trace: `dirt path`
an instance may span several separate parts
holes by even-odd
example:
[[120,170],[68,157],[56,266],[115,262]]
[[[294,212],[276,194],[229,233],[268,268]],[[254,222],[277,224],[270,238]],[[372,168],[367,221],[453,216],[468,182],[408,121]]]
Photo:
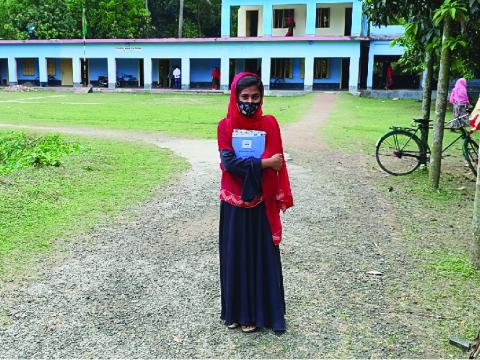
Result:
[[[226,329],[219,320],[219,301],[217,243],[218,205],[217,193],[219,177],[216,147],[213,141],[173,139],[158,135],[84,129],[54,129],[63,132],[149,141],[161,147],[169,147],[191,161],[193,166],[176,185],[163,190],[136,210],[133,219],[114,224],[103,224],[87,237],[93,241],[88,244],[78,242],[61,263],[45,271],[42,279],[4,295],[0,302],[7,304],[11,324],[0,327],[0,357],[230,357],[255,358],[296,357],[438,357],[428,340],[428,318],[405,312],[400,305],[402,290],[408,287],[402,274],[413,266],[405,252],[388,204],[370,185],[368,172],[361,157],[349,157],[330,151],[318,138],[320,125],[334,106],[335,94],[317,94],[314,105],[302,121],[284,128],[285,149],[293,156],[289,166],[296,206],[284,215],[285,237],[282,249],[286,294],[288,331],[280,337],[267,330],[248,335]],[[378,271],[384,275],[368,275],[369,271]]]

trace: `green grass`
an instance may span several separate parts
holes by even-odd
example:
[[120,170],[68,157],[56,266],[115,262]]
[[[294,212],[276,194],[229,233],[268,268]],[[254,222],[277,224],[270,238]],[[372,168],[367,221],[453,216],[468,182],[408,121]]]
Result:
[[168,182],[174,174],[188,166],[184,161],[167,150],[148,145],[109,141],[91,140],[83,138],[68,138],[72,141],[78,141],[84,150],[64,156],[59,167],[28,167],[0,178],[0,274],[0,278],[9,277],[22,270],[30,257],[51,251],[57,239],[67,239],[89,230],[96,224],[110,218],[122,210],[148,197],[155,188]]
[[[57,126],[65,126],[154,131],[166,132],[170,134],[191,137],[216,138],[216,126],[219,120],[225,116],[229,97],[225,95],[175,94],[128,93],[102,93],[84,94],[45,92],[38,92],[20,93],[0,92],[0,123],[27,124]],[[276,116],[280,123],[286,123],[297,120],[309,106],[313,99],[312,95],[287,97],[266,97],[264,101],[264,113],[270,113]]]
[[[321,131],[322,136],[331,148],[347,153],[358,152],[367,156],[372,181],[375,185],[393,205],[394,213],[403,233],[405,252],[411,255],[415,268],[405,269],[405,281],[409,286],[405,293],[399,294],[395,287],[385,289],[393,299],[403,299],[398,304],[399,308],[403,307],[415,314],[428,314],[439,319],[425,322],[434,332],[432,343],[439,353],[458,358],[466,356],[448,343],[449,336],[455,336],[472,340],[480,329],[479,324],[480,271],[474,269],[469,260],[469,246],[473,236],[471,226],[475,188],[474,178],[464,163],[460,149],[462,143],[458,142],[448,154],[455,155],[442,160],[441,186],[439,190],[433,190],[429,184],[427,168],[422,168],[407,176],[390,176],[379,169],[374,157],[376,140],[389,129],[389,125],[409,126],[412,119],[421,117],[421,102],[406,100],[372,99],[342,95],[337,98],[336,108]],[[448,131],[444,134],[447,140],[452,139],[455,134]],[[449,111],[447,119],[452,116]]]
[[[375,144],[379,137],[388,131],[390,126],[410,126],[413,118],[422,118],[421,106],[421,102],[414,100],[404,100],[378,99],[362,97],[356,97],[348,94],[344,94],[337,97],[337,102],[335,110],[330,115],[327,123],[322,129],[321,133],[322,137],[330,147],[344,150],[350,152],[361,152],[367,154],[373,154],[375,150]],[[446,116],[447,121],[453,116],[450,110]],[[447,139],[452,138],[453,134],[446,132]],[[433,108],[430,114],[432,120],[435,115]]]
[[408,126],[413,118],[421,117],[421,104],[414,100],[404,100],[376,99],[361,97],[357,97],[347,94],[338,96],[335,110],[330,115],[327,123],[322,129],[322,136],[330,147],[346,150],[350,152],[355,151],[359,151],[370,154],[376,141],[382,134],[386,132],[391,125]]

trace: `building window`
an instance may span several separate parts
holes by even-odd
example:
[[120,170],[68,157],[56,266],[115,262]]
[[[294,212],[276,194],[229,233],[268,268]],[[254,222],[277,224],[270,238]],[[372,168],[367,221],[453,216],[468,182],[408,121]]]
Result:
[[50,76],[55,76],[56,74],[56,64],[54,59],[47,59],[47,75]]
[[329,28],[330,26],[330,8],[317,8],[316,11],[316,28]]
[[274,28],[288,28],[288,19],[290,16],[294,19],[294,9],[275,9],[274,12]]
[[301,59],[300,60],[300,78],[304,79],[305,75],[305,59],[303,58]]
[[273,60],[272,58],[271,77],[274,78],[292,78],[293,76],[293,63],[292,59],[274,58]]
[[34,64],[34,60],[32,59],[24,59],[22,62],[22,72],[24,76],[33,76],[35,75]]
[[325,58],[315,58],[314,63],[314,78],[317,79],[328,79],[329,77],[329,70],[330,64],[329,59]]

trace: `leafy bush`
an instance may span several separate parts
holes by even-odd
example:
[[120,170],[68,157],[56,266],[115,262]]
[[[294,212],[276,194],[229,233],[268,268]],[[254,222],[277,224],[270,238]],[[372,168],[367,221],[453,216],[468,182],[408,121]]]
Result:
[[78,151],[80,147],[78,143],[70,143],[65,141],[57,134],[51,134],[38,137],[26,135],[24,132],[11,132],[4,135],[0,135],[0,175],[4,175],[23,168],[31,166],[60,166],[62,157],[67,154]]

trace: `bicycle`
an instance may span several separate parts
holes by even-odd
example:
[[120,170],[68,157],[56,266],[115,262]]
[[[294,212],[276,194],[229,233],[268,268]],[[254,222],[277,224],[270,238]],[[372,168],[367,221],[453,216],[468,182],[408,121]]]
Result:
[[[390,127],[391,130],[378,139],[375,153],[377,162],[382,170],[392,175],[398,176],[409,174],[418,169],[421,165],[428,165],[430,158],[430,149],[426,140],[422,141],[416,133],[423,134],[425,129],[432,129],[431,120],[415,119],[412,122],[412,127]],[[467,162],[470,169],[475,176],[477,175],[478,151],[478,143],[470,136],[476,130],[466,130],[463,126],[456,129],[449,128],[447,123],[446,129],[459,133],[459,136],[442,149],[442,154],[461,139],[463,140],[462,149],[463,156]],[[456,120],[467,120],[470,114],[465,114],[454,119],[449,124]]]

